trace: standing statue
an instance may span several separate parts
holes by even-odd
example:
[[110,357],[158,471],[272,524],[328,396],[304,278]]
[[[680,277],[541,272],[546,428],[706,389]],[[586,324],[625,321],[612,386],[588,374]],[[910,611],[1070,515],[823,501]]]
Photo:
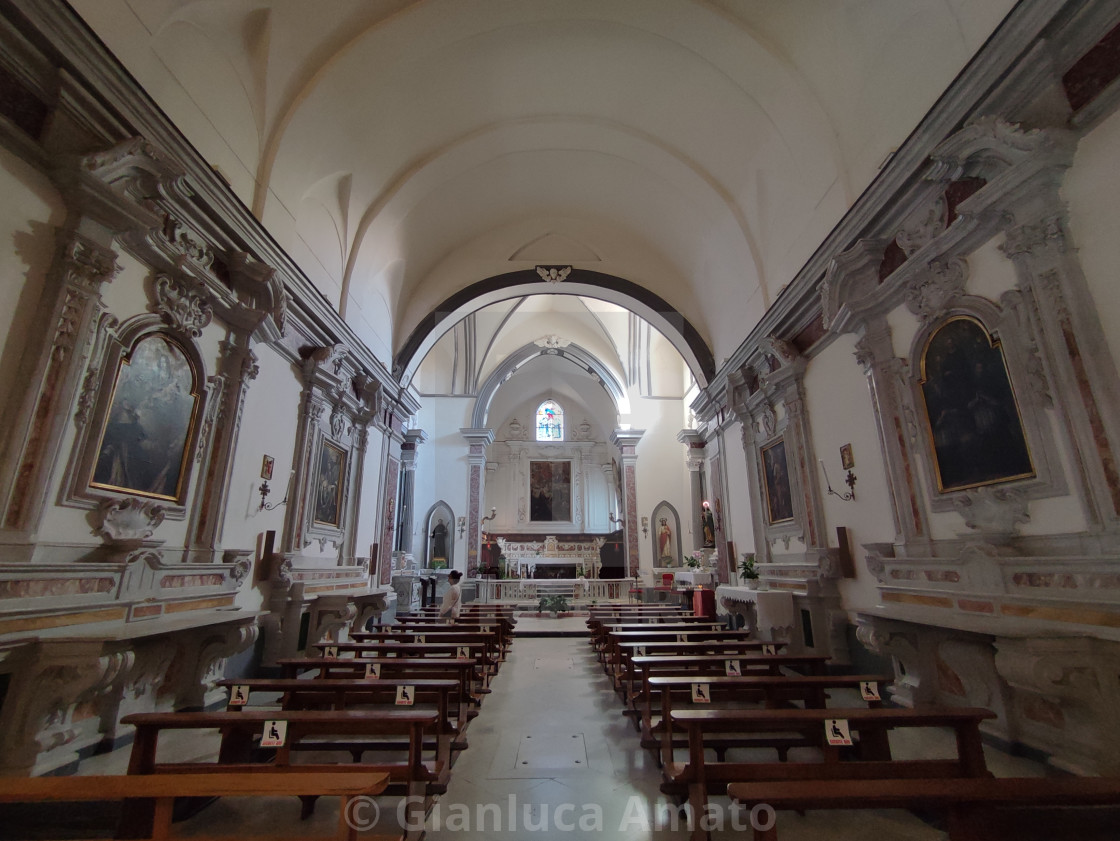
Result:
[[673,559],[672,546],[672,531],[667,521],[667,518],[661,517],[658,537],[659,559],[667,559],[671,561]]
[[440,517],[430,536],[432,541],[432,546],[431,559],[436,560],[447,561],[447,537],[448,531],[443,519]]
[[714,519],[710,508],[707,503],[704,503],[701,516],[703,541],[703,548],[713,548],[716,546],[715,537],[715,530]]

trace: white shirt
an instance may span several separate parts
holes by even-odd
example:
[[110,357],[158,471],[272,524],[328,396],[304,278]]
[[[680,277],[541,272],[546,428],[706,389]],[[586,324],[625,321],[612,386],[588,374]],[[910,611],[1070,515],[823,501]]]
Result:
[[458,582],[449,586],[442,599],[439,612],[440,617],[454,621],[458,619],[461,611],[461,586]]

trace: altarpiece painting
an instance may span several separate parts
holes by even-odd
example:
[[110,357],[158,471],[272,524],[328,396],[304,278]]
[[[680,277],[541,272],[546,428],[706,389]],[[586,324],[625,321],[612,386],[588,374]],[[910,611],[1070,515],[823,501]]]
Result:
[[161,333],[143,337],[119,363],[107,418],[99,439],[96,463],[89,483],[91,487],[179,502],[183,493],[182,485],[199,402],[194,369],[187,355],[179,345]]
[[571,472],[572,466],[570,461],[531,461],[529,465],[530,499],[530,522],[570,522],[572,518],[571,499]]

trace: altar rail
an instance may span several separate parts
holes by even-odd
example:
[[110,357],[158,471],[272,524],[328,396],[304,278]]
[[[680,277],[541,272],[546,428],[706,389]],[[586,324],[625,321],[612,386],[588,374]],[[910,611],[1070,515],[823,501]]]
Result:
[[587,604],[591,602],[622,601],[628,599],[628,591],[635,586],[637,579],[626,578],[605,580],[591,579],[477,579],[477,600],[484,603],[505,602],[535,602],[542,595],[563,594],[571,598],[573,604]]

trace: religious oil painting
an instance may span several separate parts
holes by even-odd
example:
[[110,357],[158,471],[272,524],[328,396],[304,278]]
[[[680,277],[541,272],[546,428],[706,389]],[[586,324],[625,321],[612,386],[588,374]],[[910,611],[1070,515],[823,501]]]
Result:
[[183,494],[183,485],[200,397],[197,391],[194,369],[183,348],[163,335],[150,335],[138,341],[118,366],[107,418],[99,440],[97,457],[90,483],[91,487],[179,502]]
[[794,518],[792,492],[789,476],[784,439],[778,441],[762,449],[762,456],[765,479],[764,486],[767,506],[768,522],[772,524],[787,522]]
[[530,461],[530,522],[570,522],[572,518],[571,505],[571,461]]
[[1032,477],[1035,473],[1014,392],[1008,375],[1002,347],[976,318],[958,317],[948,321],[930,336],[921,361],[921,388],[933,453],[939,492],[947,492]]
[[345,471],[346,453],[338,447],[324,441],[321,448],[314,506],[314,518],[315,523],[341,528],[342,495]]

